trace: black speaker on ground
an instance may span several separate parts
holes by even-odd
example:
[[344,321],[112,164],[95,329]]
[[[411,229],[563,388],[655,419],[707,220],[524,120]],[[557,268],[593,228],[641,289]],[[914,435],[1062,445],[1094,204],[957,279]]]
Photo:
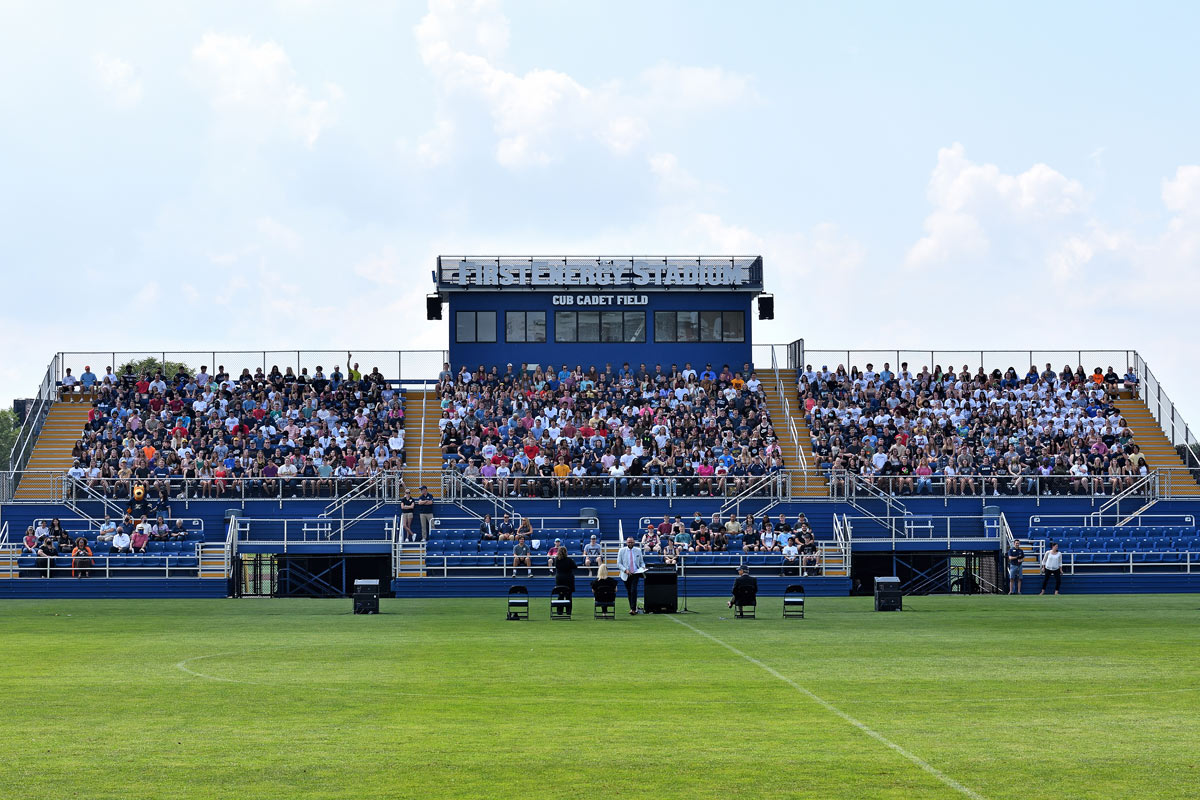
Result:
[[902,611],[902,600],[900,588],[900,580],[896,577],[876,577],[875,582],[875,611]]
[[761,294],[758,298],[758,316],[760,320],[774,320],[774,297],[770,294]]
[[442,298],[437,294],[427,295],[427,320],[442,320]]
[[353,614],[379,614],[380,581],[376,579],[359,579],[354,581],[353,608]]
[[678,609],[678,585],[677,574],[674,566],[657,565],[649,567],[643,575],[644,588],[643,593],[643,605],[646,613],[676,613]]

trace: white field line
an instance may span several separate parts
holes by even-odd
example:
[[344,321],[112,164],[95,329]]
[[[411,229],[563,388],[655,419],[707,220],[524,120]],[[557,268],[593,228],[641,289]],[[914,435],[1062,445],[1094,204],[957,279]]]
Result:
[[986,800],[983,795],[953,779],[916,755],[902,747],[763,662],[756,659],[711,634],[673,616],[667,616],[671,621],[683,626],[721,646],[748,662],[753,664],[810,699],[828,711],[903,757],[950,788],[974,800]]

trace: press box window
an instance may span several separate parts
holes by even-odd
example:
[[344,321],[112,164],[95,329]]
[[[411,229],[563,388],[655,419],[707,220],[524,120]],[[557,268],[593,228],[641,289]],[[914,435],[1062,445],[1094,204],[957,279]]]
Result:
[[666,342],[691,343],[698,342],[743,342],[745,337],[744,324],[744,311],[657,311],[655,315],[655,342]]
[[646,322],[645,312],[599,311],[557,311],[555,315],[555,341],[561,343],[644,343]]
[[544,311],[506,311],[505,315],[506,327],[506,341],[510,343],[546,343],[546,315]]
[[456,315],[456,342],[461,343],[496,343],[496,311],[458,311]]

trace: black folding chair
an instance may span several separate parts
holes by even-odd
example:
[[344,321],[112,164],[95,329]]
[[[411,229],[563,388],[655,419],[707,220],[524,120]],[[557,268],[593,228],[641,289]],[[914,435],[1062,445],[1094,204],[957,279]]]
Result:
[[783,599],[783,618],[803,618],[805,605],[805,591],[803,586],[798,584],[788,585],[785,589]]
[[572,593],[565,587],[557,586],[552,590],[551,597],[551,620],[567,620],[571,619],[572,606]]
[[733,596],[733,601],[736,618],[756,618],[756,590],[749,588],[739,588],[734,591]]
[[507,620],[514,620],[529,619],[529,598],[528,589],[522,585],[515,585],[509,588],[507,606]]
[[598,586],[593,592],[595,604],[594,605],[594,619],[615,619],[616,587],[614,580],[611,584]]

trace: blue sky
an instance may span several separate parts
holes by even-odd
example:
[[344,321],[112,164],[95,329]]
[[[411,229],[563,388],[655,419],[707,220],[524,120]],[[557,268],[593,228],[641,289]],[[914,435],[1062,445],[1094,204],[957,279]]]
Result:
[[1200,382],[1189,347],[1200,250],[1200,63],[1193,44],[1200,17],[1195,4],[963,4],[457,2],[65,3],[9,1],[0,10],[0,252],[9,300],[0,311],[0,399],[29,395],[54,350],[441,348],[445,329],[423,319],[429,272],[436,253],[762,253],[783,314],[755,331],[760,342],[804,338],[811,348],[1138,349],[1191,419],[1200,421]]

